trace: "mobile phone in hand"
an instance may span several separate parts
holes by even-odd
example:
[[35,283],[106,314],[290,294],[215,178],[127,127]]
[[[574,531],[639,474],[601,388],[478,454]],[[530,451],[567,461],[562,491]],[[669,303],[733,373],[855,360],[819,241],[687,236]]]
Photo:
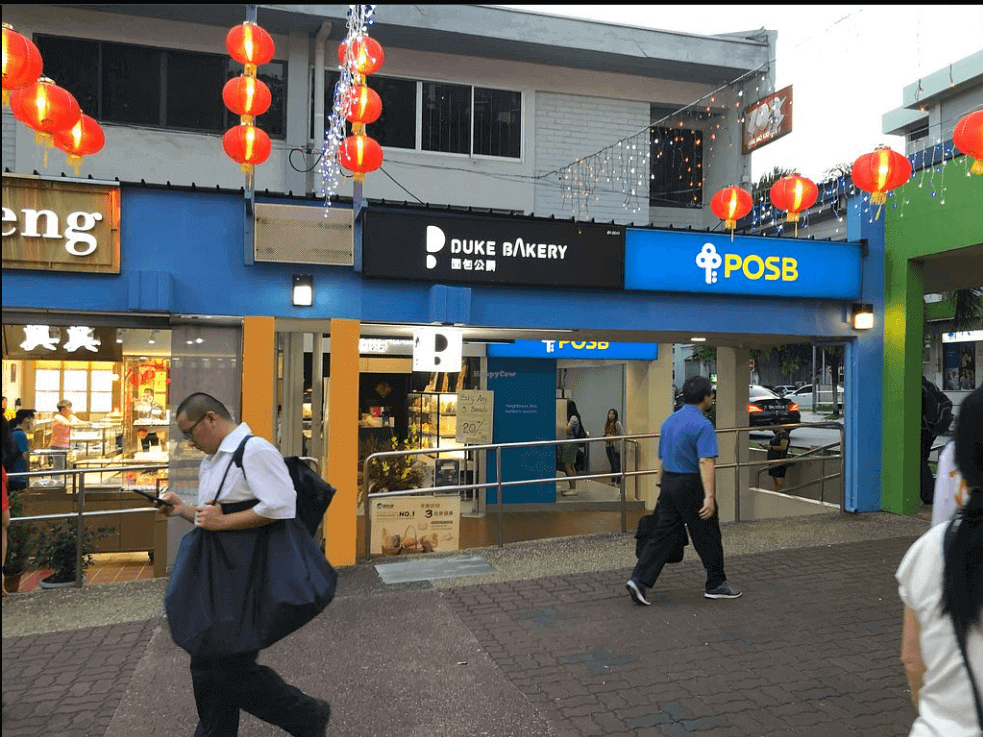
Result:
[[165,506],[172,507],[173,503],[165,499],[160,498],[148,492],[138,489],[130,489],[130,490],[143,496],[158,506]]

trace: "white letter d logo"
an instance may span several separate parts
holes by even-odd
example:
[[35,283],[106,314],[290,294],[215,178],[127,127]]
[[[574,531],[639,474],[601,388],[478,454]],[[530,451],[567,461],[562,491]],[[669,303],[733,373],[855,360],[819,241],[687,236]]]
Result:
[[430,254],[438,253],[444,247],[446,240],[444,232],[439,228],[435,226],[429,225],[426,230],[426,249],[428,254],[426,258],[426,264],[428,269],[432,269],[436,267],[437,263],[436,257]]

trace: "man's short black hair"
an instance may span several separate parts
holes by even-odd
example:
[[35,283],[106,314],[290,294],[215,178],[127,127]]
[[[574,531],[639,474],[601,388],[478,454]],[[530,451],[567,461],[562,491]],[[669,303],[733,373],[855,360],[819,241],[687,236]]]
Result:
[[224,419],[232,421],[232,417],[226,406],[209,394],[198,392],[190,395],[182,401],[175,412],[175,417],[184,414],[189,421],[197,421],[210,411]]
[[20,409],[22,410],[17,410],[15,416],[11,422],[10,421],[11,429],[17,427],[28,419],[34,419],[36,412],[32,409]]
[[683,399],[686,404],[700,404],[707,396],[712,395],[712,384],[706,377],[700,376],[693,376],[686,380],[683,386]]

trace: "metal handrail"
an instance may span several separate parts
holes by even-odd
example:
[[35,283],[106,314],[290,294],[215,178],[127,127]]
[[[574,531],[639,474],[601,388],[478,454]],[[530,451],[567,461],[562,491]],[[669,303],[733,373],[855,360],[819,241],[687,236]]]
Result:
[[122,510],[84,511],[85,493],[85,475],[109,471],[116,472],[136,470],[141,471],[166,469],[168,464],[141,464],[128,466],[111,466],[81,469],[54,469],[12,473],[8,475],[9,479],[58,476],[73,476],[72,493],[77,499],[77,511],[73,513],[12,517],[10,523],[19,522],[47,521],[76,518],[76,574],[75,587],[80,588],[84,579],[82,546],[83,526],[83,518],[125,514],[145,514],[149,512],[156,512],[156,508]]
[[[497,492],[496,510],[497,516],[497,543],[500,548],[504,545],[503,519],[504,515],[502,488],[546,483],[559,484],[565,479],[555,477],[502,481],[501,470],[502,449],[525,448],[616,441],[620,443],[621,457],[625,458],[626,444],[635,442],[636,470],[627,472],[624,461],[619,476],[621,523],[621,533],[627,532],[627,503],[625,491],[625,479],[657,474],[657,469],[638,469],[638,440],[659,439],[660,432],[625,435],[468,445],[466,451],[495,451],[496,481],[381,492],[371,492],[368,487],[369,479],[369,464],[379,459],[423,455],[432,455],[462,450],[459,448],[423,448],[400,451],[382,451],[368,455],[363,464],[363,487],[365,530],[364,544],[365,560],[371,557],[371,499],[428,494],[436,496],[456,494],[461,491],[496,488]],[[715,429],[716,434],[735,433],[735,463],[719,463],[714,466],[718,470],[734,468],[735,472],[735,521],[740,521],[740,469],[759,463],[740,463],[740,433],[759,432],[778,429],[815,428],[838,429],[840,434],[839,446],[843,447],[844,424],[836,422],[821,422]],[[616,474],[609,473],[577,475],[577,480],[606,479]],[[843,454],[837,456],[802,459],[806,462],[817,461],[823,464],[838,457],[842,470]],[[824,468],[818,481],[821,485],[820,494],[824,496]]]

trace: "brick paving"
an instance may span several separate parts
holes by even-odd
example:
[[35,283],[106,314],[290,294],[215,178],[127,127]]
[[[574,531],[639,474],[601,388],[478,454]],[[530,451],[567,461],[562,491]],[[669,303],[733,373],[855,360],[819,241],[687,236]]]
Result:
[[702,598],[703,568],[695,561],[667,566],[650,596],[651,608],[632,605],[624,588],[628,569],[450,589],[443,592],[448,603],[518,690],[539,708],[557,737],[635,735],[639,737],[775,737],[787,735],[894,737],[907,734],[914,716],[899,656],[902,612],[892,574],[913,538],[746,555],[727,559],[728,578],[746,592],[741,599],[712,601]]
[[[632,605],[623,586],[630,569],[607,570],[434,590],[427,584],[388,587],[379,584],[372,565],[342,571],[341,597],[322,618],[263,654],[270,664],[331,698],[337,709],[329,734],[374,737],[412,720],[412,734],[512,737],[518,733],[515,721],[490,724],[490,714],[524,714],[525,734],[547,737],[859,737],[906,736],[914,717],[899,656],[902,611],[892,573],[915,537],[898,538],[733,556],[726,560],[729,579],[746,593],[741,599],[713,601],[702,598],[703,571],[697,560],[666,567],[647,608]],[[194,722],[186,660],[170,642],[159,618],[3,640],[4,737],[86,737],[191,734]],[[449,680],[468,659],[476,666],[487,658],[481,702],[470,703]],[[325,664],[358,662],[358,667],[344,670],[344,681],[324,680]],[[421,679],[412,652],[430,653],[433,672]],[[243,736],[281,734],[272,727],[246,721]],[[486,728],[461,727],[461,716],[480,713]],[[434,648],[435,634],[457,638],[445,654]],[[470,643],[482,653],[462,658]]]

